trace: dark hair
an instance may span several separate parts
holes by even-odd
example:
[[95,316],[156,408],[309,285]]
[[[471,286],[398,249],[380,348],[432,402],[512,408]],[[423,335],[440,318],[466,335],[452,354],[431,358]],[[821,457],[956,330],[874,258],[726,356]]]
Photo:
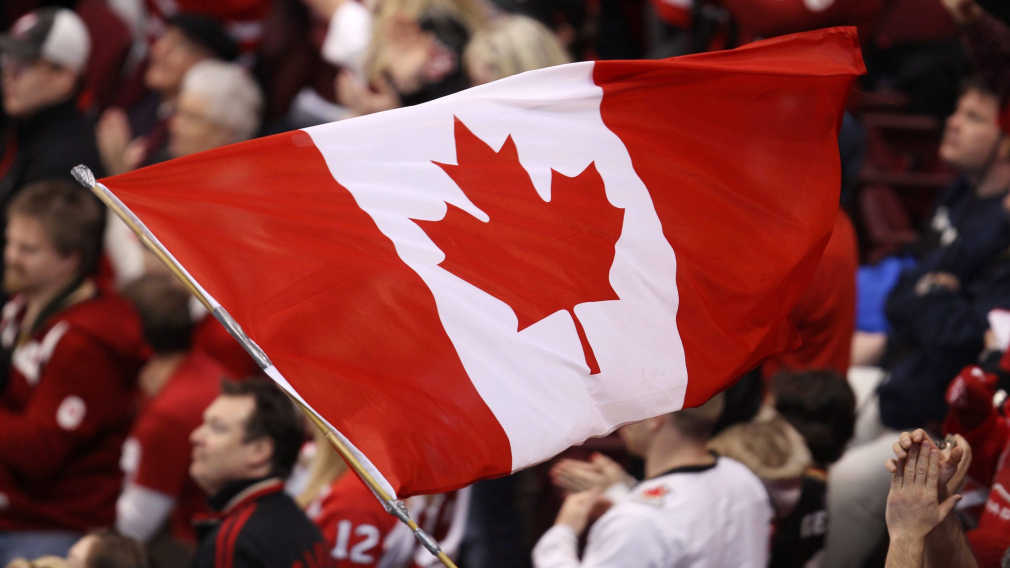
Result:
[[718,393],[703,404],[696,407],[683,409],[670,414],[672,422],[681,435],[703,443],[710,438],[714,427],[725,409],[725,393]]
[[95,273],[101,251],[106,217],[104,209],[95,197],[82,188],[62,179],[52,179],[27,185],[12,198],[7,210],[7,220],[16,215],[38,219],[58,252],[65,257],[76,253],[80,255],[80,275]]
[[855,396],[846,379],[834,370],[810,370],[799,372],[781,372],[773,378],[772,386],[776,409],[804,438],[814,460],[819,466],[826,467],[840,458],[848,442],[853,436],[855,424]]
[[1003,92],[1007,89],[1000,89],[984,78],[976,75],[968,77],[961,82],[959,94],[961,97],[969,92],[976,92],[988,97],[995,99],[999,110],[1003,110],[1010,99],[1010,92]]
[[193,13],[179,13],[167,19],[168,25],[177,29],[189,40],[208,52],[214,57],[229,62],[236,60],[240,54],[240,48],[224,29],[219,21],[210,17]]
[[193,325],[189,312],[190,294],[174,282],[174,276],[160,274],[148,274],[141,277],[126,286],[123,291],[124,296],[131,301],[140,316],[146,341],[157,354],[184,352],[190,349],[192,339]]
[[89,551],[85,561],[85,568],[148,568],[150,565],[143,545],[137,541],[121,535],[110,529],[101,529],[88,534],[96,538]]
[[736,424],[748,422],[756,416],[760,409],[764,399],[765,391],[765,386],[760,367],[758,367],[740,377],[732,386],[725,390],[725,408],[713,428],[712,435],[717,434],[727,428]]
[[222,381],[221,394],[227,396],[252,396],[255,401],[255,408],[247,423],[244,440],[248,442],[263,438],[270,438],[274,444],[271,475],[285,479],[291,472],[298,458],[301,446],[305,439],[304,423],[301,415],[287,395],[268,378],[263,376],[255,376],[239,381]]

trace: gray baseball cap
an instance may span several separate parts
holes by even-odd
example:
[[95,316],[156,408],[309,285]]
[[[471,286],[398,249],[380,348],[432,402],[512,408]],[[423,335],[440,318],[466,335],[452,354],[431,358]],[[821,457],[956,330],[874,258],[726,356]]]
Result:
[[64,8],[43,8],[26,14],[17,20],[8,32],[0,35],[0,54],[31,60],[42,59],[80,74],[84,71],[90,52],[90,36],[84,23],[75,12]]

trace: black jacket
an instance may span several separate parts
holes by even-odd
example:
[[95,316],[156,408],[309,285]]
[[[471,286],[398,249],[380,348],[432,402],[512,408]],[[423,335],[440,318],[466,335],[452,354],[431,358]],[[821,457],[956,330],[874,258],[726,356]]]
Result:
[[772,540],[769,568],[804,568],[823,549],[827,528],[826,497],[826,474],[820,470],[810,470],[802,478],[800,499],[788,516],[777,523]]
[[0,206],[5,208],[11,197],[26,184],[52,178],[60,178],[73,181],[70,170],[78,164],[84,164],[91,168],[97,178],[103,176],[93,124],[77,108],[72,100],[62,104],[42,110],[27,120],[10,120],[0,136],[0,194]]
[[[886,366],[891,373],[879,390],[881,419],[886,426],[896,429],[908,429],[939,424],[946,414],[944,394],[949,383],[964,366],[975,362],[983,347],[983,336],[988,327],[987,313],[995,307],[1010,308],[1010,258],[1005,254],[1010,243],[1010,223],[1001,205],[1003,195],[982,199],[976,198],[966,182],[959,180],[939,201],[936,214],[924,239],[934,242],[923,251],[918,266],[903,273],[887,300],[886,313],[893,329],[889,336]],[[957,292],[944,288],[935,288],[921,295],[914,289],[921,276],[931,272],[952,273],[961,283]]]
[[195,522],[199,542],[192,566],[196,568],[324,568],[334,565],[320,532],[284,491],[283,483],[278,477],[233,482],[208,500],[215,513],[199,518]]
[[[73,99],[62,104],[44,109],[24,121],[6,118],[0,130],[0,212],[5,211],[14,195],[30,183],[56,178],[67,180],[77,186],[71,174],[72,168],[80,164],[89,166],[97,179],[105,175],[101,166],[93,124],[76,107]],[[0,215],[0,251],[5,245],[5,217]],[[0,292],[0,302],[6,302],[8,298],[5,293]],[[0,279],[2,279],[4,267],[0,260]],[[81,191],[89,191],[81,186]]]

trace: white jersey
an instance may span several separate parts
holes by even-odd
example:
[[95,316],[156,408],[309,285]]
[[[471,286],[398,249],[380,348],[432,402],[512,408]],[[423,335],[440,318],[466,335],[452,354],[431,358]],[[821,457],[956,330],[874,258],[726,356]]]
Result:
[[629,568],[766,568],[773,512],[764,485],[745,466],[729,458],[719,457],[713,466],[679,468],[641,483],[599,519],[590,530],[582,561],[577,556],[577,537],[570,527],[559,525],[552,527],[538,542],[533,552],[534,568],[616,567]]

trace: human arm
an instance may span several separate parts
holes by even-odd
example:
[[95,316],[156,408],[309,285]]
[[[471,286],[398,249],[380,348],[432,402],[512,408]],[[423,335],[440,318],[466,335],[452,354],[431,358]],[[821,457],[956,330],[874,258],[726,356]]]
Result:
[[645,507],[624,507],[612,510],[598,520],[591,530],[581,562],[578,556],[578,540],[593,508],[599,503],[600,493],[596,489],[569,496],[559,513],[557,523],[542,536],[533,551],[533,568],[598,568],[618,566],[632,566],[644,568],[667,566],[675,554],[676,543],[664,538],[659,532],[658,523],[648,515],[654,511]]
[[[943,519],[924,539],[922,553],[926,568],[954,566],[961,567],[970,567],[975,566],[974,556],[960,524],[955,515],[947,514]],[[953,447],[938,451],[939,462],[938,467],[937,501],[941,503],[947,501],[951,495],[957,491],[964,479],[972,460],[972,448],[962,436],[953,436]],[[894,446],[894,451],[899,460],[890,460],[886,466],[893,475],[900,467],[898,462],[908,459],[913,446],[928,447],[933,450],[936,446],[925,432],[920,429],[910,433],[902,433]],[[911,542],[898,543],[898,557],[909,558]]]
[[[118,364],[107,350],[88,335],[76,331],[63,323],[57,323],[38,344],[38,352],[31,353],[30,344],[15,352],[13,366],[23,365],[25,373],[38,373],[37,384],[22,411],[0,410],[0,462],[32,483],[41,486],[58,474],[75,455],[94,444],[107,428],[124,420],[129,401]],[[43,359],[42,365],[32,364],[35,355]],[[45,356],[51,345],[51,355]]]
[[124,445],[120,464],[125,476],[124,489],[117,501],[116,528],[120,533],[143,542],[152,538],[168,519],[189,479],[189,467],[191,460],[191,446],[188,439],[191,427],[162,413],[155,407],[148,407],[147,411],[142,414]]
[[569,459],[561,459],[550,469],[550,476],[553,483],[568,492],[573,493],[584,491],[596,487],[603,491],[613,501],[617,501],[627,493],[637,481],[629,474],[615,461],[599,453],[594,453],[588,461]]
[[[956,515],[948,513],[941,523],[928,534],[925,540],[924,559],[924,568],[941,568],[950,567],[969,568],[975,566],[975,558],[970,545]],[[940,465],[937,493],[938,502],[944,502],[959,489],[972,462],[973,453],[971,447],[963,437],[958,435],[953,437],[954,447],[939,451]]]
[[169,495],[128,482],[116,502],[116,520],[115,527],[116,531],[125,536],[145,543],[149,541],[165,523],[176,506],[176,500]]
[[143,158],[146,147],[146,140],[142,138],[133,139],[128,117],[123,109],[111,108],[105,111],[95,127],[95,135],[102,164],[108,174],[115,175],[125,173],[137,168]]
[[937,501],[940,472],[940,452],[928,439],[920,443],[913,443],[903,460],[888,460],[887,467],[892,476],[885,517],[890,538],[886,568],[921,568],[924,559],[927,535],[949,515],[960,496],[954,495],[941,502]]
[[592,489],[568,495],[561,507],[553,527],[544,534],[533,549],[533,568],[571,568],[583,566],[578,557],[578,538],[588,523],[590,513],[599,500],[601,493],[599,489]]
[[924,568],[946,568],[950,567],[965,568],[977,568],[976,560],[965,534],[955,514],[948,514],[941,523],[928,534],[925,541],[924,560]]

